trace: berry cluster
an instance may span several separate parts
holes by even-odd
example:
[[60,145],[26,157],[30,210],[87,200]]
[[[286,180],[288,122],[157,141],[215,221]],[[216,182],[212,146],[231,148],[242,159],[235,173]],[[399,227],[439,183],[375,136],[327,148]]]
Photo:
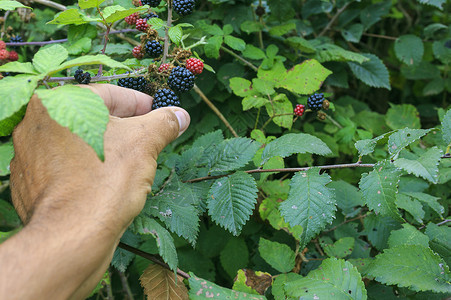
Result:
[[143,19],[148,20],[152,18],[156,18],[160,17],[156,14],[152,12],[151,12],[147,14],[143,17]]
[[0,40],[0,60],[18,61],[18,53],[15,51],[8,51],[6,48],[6,44],[5,42]]
[[77,69],[75,72],[74,77],[76,81],[80,84],[89,84],[91,80],[91,76],[90,73],[86,72],[82,72],[84,71],[81,69]]
[[307,102],[308,108],[312,110],[313,111],[318,111],[322,108],[323,100],[324,102],[324,97],[323,93],[315,93],[309,97]]
[[194,74],[197,75],[201,73],[202,73],[204,65],[202,61],[196,58],[190,58],[186,60],[186,68]]
[[172,3],[174,11],[178,13],[181,16],[185,16],[190,14],[193,12],[195,5],[195,0],[173,0]]
[[159,6],[159,5],[161,1],[159,0],[141,0],[141,4],[144,5],[149,5],[151,7],[155,7]]
[[138,19],[136,22],[136,29],[143,32],[146,32],[148,27],[149,27],[149,26],[146,19]]
[[169,63],[163,63],[163,65],[162,63],[158,69],[158,72],[161,73],[165,73],[169,74],[169,73],[171,66]]
[[147,55],[151,58],[158,58],[163,52],[163,48],[159,41],[153,40],[149,41],[147,41],[145,45],[145,51]]
[[170,74],[167,82],[170,88],[174,90],[176,92],[181,93],[186,92],[192,89],[194,85],[194,74],[186,68],[181,66],[178,66],[173,69],[172,70]]
[[145,53],[143,52],[142,47],[143,46],[139,45],[133,48],[132,53],[135,58],[140,59],[144,58]]
[[139,15],[138,13],[134,13],[124,18],[125,22],[129,24],[130,25],[135,25],[138,19],[139,19]]
[[118,80],[118,86],[119,86],[132,89],[143,92],[145,89],[147,84],[147,80],[142,76],[135,78],[130,77],[126,78],[122,78]]
[[161,89],[160,89],[155,93],[152,106],[152,109],[157,109],[161,107],[174,106],[180,106],[180,104],[179,97],[172,90],[165,88]]
[[[18,35],[10,38],[10,43],[22,43],[23,41],[22,37]],[[10,47],[14,47],[16,46],[12,46]]]
[[294,114],[298,116],[302,116],[304,113],[305,109],[305,105],[299,104],[297,104],[294,110]]

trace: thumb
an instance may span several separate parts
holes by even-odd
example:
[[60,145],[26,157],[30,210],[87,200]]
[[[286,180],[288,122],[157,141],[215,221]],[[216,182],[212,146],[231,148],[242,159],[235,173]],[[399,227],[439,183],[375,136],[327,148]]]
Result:
[[163,108],[159,108],[144,115],[130,118],[137,126],[135,127],[140,127],[141,136],[138,143],[142,145],[145,150],[146,154],[150,154],[152,158],[156,160],[158,155],[163,149],[165,147],[179,136],[188,128],[190,121],[190,117],[187,111],[179,107],[167,107]]

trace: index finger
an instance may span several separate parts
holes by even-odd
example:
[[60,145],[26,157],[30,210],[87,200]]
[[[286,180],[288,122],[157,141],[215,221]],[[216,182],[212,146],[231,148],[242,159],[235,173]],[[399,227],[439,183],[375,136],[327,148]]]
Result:
[[116,85],[108,84],[90,84],[88,85],[78,85],[81,87],[90,89],[101,97],[108,108],[111,115],[119,117],[128,117],[146,114],[151,111],[153,98],[147,94],[131,89],[121,87]]

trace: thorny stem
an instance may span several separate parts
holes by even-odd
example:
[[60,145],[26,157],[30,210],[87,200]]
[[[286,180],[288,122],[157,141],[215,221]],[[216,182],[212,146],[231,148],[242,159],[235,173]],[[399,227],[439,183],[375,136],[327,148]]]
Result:
[[221,46],[220,49],[221,49],[233,56],[244,63],[244,64],[248,66],[256,72],[258,71],[258,68],[250,62],[243,58],[239,55],[235,53],[227,48],[223,46]]
[[161,62],[162,64],[166,62],[165,61],[168,55],[170,43],[169,33],[169,29],[172,23],[172,6],[171,1],[167,1],[168,11],[167,23],[166,24],[164,42],[164,47],[163,56]]
[[[148,253],[136,248],[120,242],[118,246],[119,247],[130,252],[147,259],[161,266],[170,270],[170,268],[167,264],[163,262],[154,255]],[[176,273],[186,279],[190,279],[190,275],[183,271],[179,269],[177,269]]]
[[226,126],[231,132],[234,137],[239,137],[238,135],[230,124],[224,116],[219,110],[205,95],[199,88],[195,83],[194,85],[194,90],[201,98],[213,111],[220,119]]
[[[376,164],[363,164],[359,162],[355,162],[357,163],[343,164],[332,165],[314,166],[310,167],[292,168],[270,169],[256,169],[244,171],[249,174],[255,173],[274,172],[291,172],[306,171],[313,168],[318,168],[322,170],[330,169],[351,168],[357,167],[372,168]],[[202,181],[207,180],[222,178],[223,177],[228,176],[232,173],[228,174],[213,176],[208,176],[192,179],[184,182],[190,183]]]
[[[105,19],[99,7],[97,5],[97,10],[102,19],[104,24],[106,27],[106,32],[104,36],[104,45],[102,50],[101,51],[101,52],[104,56],[107,45],[107,44],[109,40],[109,33],[111,28],[111,24],[108,24],[108,23]],[[97,75],[97,76],[101,76],[102,75],[103,65],[101,64],[99,65],[99,69]]]
[[362,35],[373,37],[381,38],[391,40],[396,40],[399,38],[390,36],[376,34],[368,33],[363,33]]
[[336,20],[350,4],[352,2],[348,2],[348,3],[344,5],[344,6],[337,10],[337,12],[332,18],[326,26],[321,32],[318,36],[319,37],[324,35],[331,27],[335,22]]
[[326,114],[326,119],[327,119],[333,124],[337,127],[341,129],[344,127],[336,121],[330,116]]

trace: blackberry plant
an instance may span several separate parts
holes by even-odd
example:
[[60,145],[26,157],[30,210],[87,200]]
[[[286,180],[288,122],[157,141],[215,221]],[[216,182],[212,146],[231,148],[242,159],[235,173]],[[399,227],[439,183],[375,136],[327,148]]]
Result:
[[184,16],[191,14],[194,10],[195,6],[195,0],[172,0],[172,4],[175,12],[177,12],[179,15]]
[[184,67],[180,66],[173,68],[169,76],[168,81],[168,85],[175,91],[179,93],[183,93],[188,91],[192,89],[194,85],[194,83],[195,77],[193,73]]
[[322,93],[316,93],[310,96],[309,96],[307,104],[309,109],[310,109],[313,111],[319,111],[322,107],[322,106],[324,99],[324,94]]
[[172,90],[165,88],[161,89],[159,89],[155,94],[153,98],[152,109],[157,109],[162,107],[175,106],[180,106],[180,102],[178,97]]
[[157,58],[163,54],[163,48],[161,44],[157,41],[155,40],[151,40],[153,41],[147,41],[147,43],[145,45],[145,51],[148,57],[153,58]]

